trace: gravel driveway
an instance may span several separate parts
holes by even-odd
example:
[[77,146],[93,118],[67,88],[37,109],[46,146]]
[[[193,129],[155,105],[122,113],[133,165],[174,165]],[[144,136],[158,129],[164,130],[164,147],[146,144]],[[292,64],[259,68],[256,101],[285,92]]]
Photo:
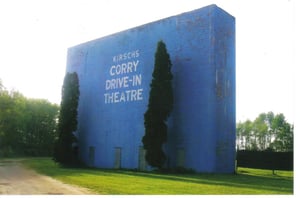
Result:
[[89,190],[79,187],[74,186],[67,184],[65,184],[57,180],[51,178],[47,176],[41,175],[34,171],[26,168],[21,164],[20,160],[0,160],[0,194],[15,195],[43,195],[47,194],[62,195],[72,195],[93,194]]

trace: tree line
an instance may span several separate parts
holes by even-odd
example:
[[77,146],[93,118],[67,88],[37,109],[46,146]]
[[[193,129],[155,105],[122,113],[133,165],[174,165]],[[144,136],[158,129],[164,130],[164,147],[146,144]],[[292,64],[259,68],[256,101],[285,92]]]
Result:
[[294,127],[292,124],[288,123],[285,117],[282,113],[275,115],[272,111],[267,113],[261,113],[254,121],[248,120],[244,122],[238,122],[236,129],[236,144],[238,150],[248,150],[261,151],[265,150],[286,152],[284,151],[293,151],[293,135]]
[[20,92],[13,90],[8,90],[5,88],[0,79],[0,157],[19,156],[50,156],[53,152],[53,146],[56,135],[57,117],[58,119],[59,106],[51,103],[43,99],[33,99],[24,97]]

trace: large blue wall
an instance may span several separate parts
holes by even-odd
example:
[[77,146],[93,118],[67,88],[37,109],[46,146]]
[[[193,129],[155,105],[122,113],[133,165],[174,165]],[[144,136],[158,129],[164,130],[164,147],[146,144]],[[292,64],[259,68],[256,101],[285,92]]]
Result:
[[111,35],[69,48],[68,53],[67,72],[78,72],[80,84],[80,95],[78,111],[78,133],[80,157],[87,165],[104,168],[115,168],[116,148],[121,150],[120,161],[120,168],[139,168],[140,157],[141,140],[144,134],[144,114],[147,108],[150,86],[154,64],[154,56],[158,40],[164,40],[172,62],[174,98],[174,109],[168,123],[169,127],[168,140],[164,148],[168,157],[166,166],[173,167],[180,165],[201,172],[222,172],[227,173],[234,172],[235,164],[235,19],[230,15],[215,5],[211,5],[203,8],[171,17]]

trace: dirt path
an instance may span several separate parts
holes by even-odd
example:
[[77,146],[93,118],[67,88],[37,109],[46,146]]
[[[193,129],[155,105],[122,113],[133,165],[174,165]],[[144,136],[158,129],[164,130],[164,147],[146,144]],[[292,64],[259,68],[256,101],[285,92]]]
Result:
[[59,181],[46,176],[41,175],[32,170],[27,169],[21,165],[20,160],[0,160],[0,194],[17,195],[43,195],[47,194],[64,195],[62,194],[69,195],[92,194],[89,190],[66,184]]

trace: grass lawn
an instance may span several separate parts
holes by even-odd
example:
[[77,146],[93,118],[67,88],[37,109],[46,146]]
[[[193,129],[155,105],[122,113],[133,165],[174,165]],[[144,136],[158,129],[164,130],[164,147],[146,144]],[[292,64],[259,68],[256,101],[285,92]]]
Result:
[[63,182],[80,186],[87,188],[98,194],[136,194],[140,195],[163,194],[176,194],[180,195],[197,194],[205,195],[206,194],[214,195],[233,194],[293,194],[293,171],[275,171],[276,175],[272,175],[272,170],[266,170],[242,168],[238,168],[238,172],[236,175],[226,174],[169,174],[147,173],[124,170],[111,170],[80,168],[61,168],[49,158],[29,158],[23,161],[26,166],[31,168],[42,174],[50,176]]

